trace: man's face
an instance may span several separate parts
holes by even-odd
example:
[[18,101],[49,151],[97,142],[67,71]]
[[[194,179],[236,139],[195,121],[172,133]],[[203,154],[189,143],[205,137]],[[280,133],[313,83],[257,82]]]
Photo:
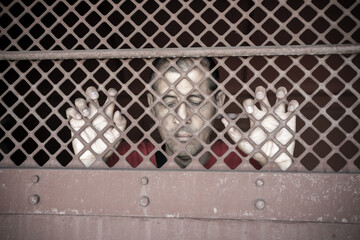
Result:
[[[175,69],[166,71],[163,76],[167,82],[160,78],[155,84],[155,88],[158,95],[161,96],[165,105],[161,103],[156,104],[153,110],[154,115],[161,121],[161,126],[159,129],[160,134],[163,139],[168,139],[165,144],[167,153],[170,155],[179,150],[181,144],[184,144],[187,151],[181,151],[176,157],[176,162],[182,167],[187,166],[191,160],[191,155],[196,156],[203,148],[201,142],[208,143],[210,139],[211,129],[205,125],[204,120],[213,117],[216,112],[215,105],[220,106],[220,102],[212,96],[210,101],[204,99],[214,91],[210,89],[209,80],[203,81],[205,74],[199,67],[193,67],[187,74],[187,78],[181,78],[181,74]],[[198,136],[202,141],[196,139],[192,139],[193,136]],[[169,84],[177,90],[171,90]],[[194,87],[198,86],[199,90]],[[180,81],[175,83],[178,79]]]

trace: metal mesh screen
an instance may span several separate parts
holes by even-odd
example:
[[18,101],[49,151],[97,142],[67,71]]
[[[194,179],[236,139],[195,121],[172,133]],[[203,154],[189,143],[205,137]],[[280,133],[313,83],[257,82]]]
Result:
[[119,49],[195,47],[294,45],[359,43],[359,2],[354,0],[346,1],[287,1],[283,3],[276,0],[254,1],[250,0],[242,1],[98,1],[61,1],[49,0],[41,2],[37,1],[26,0],[22,1],[1,1],[1,24],[2,32],[0,40],[1,50],[54,50],[77,49]]
[[[359,87],[360,63],[358,54],[337,54],[290,56],[264,56],[232,57],[229,50],[227,55],[214,57],[215,65],[210,71],[200,63],[201,59],[192,59],[192,66],[183,71],[177,64],[178,59],[171,60],[168,67],[159,71],[154,65],[154,59],[129,58],[115,59],[81,59],[47,60],[1,60],[1,69],[0,167],[85,167],[78,158],[88,150],[97,158],[89,167],[104,168],[176,169],[180,168],[173,160],[184,151],[193,159],[186,169],[280,170],[274,162],[282,153],[291,155],[286,148],[294,141],[295,149],[289,171],[346,172],[359,172],[360,166],[359,139]],[[44,1],[6,1],[1,3],[1,50],[23,54],[25,50],[83,50],[106,49],[154,49],[153,56],[161,57],[162,51],[156,52],[157,48],[262,46],[307,45],[333,44],[357,44],[359,40],[359,3],[355,1],[324,2],[290,1],[283,5],[276,1],[187,1],[182,3],[175,1],[112,2]],[[111,118],[106,118],[109,125],[101,129],[91,128],[108,146],[107,150],[98,155],[91,147],[85,147],[75,156],[70,142],[76,137],[84,146],[95,144],[94,138],[88,144],[82,134],[86,127],[81,128],[72,138],[69,122],[66,118],[66,109],[73,106],[76,98],[87,98],[86,90],[90,85],[100,89],[100,113],[105,110],[109,103],[105,103],[110,88],[117,90],[113,101],[127,121],[125,131],[115,127],[121,134],[122,151],[118,151],[109,142],[104,133],[114,125]],[[246,99],[253,98],[257,86],[263,86],[267,91],[271,105],[280,106],[276,101],[276,91],[280,86],[287,89],[286,105],[291,99],[300,102],[297,110],[284,120],[269,108],[265,108],[279,125],[273,132],[267,132],[266,128],[261,124],[265,117],[258,121],[247,114],[242,102]],[[201,150],[193,154],[187,143],[179,142],[174,135],[191,118],[201,122],[201,127],[191,131],[191,139],[201,144]],[[164,97],[170,90],[192,110],[184,119],[176,115],[182,101],[168,107],[165,115],[160,118],[151,110],[155,107],[168,104]],[[266,156],[263,145],[268,139],[274,141],[280,147],[262,168],[251,159],[256,151]],[[165,81],[166,87],[161,95],[153,88],[171,66],[181,75],[173,82]],[[243,140],[249,141],[254,149],[250,154],[244,154],[235,147]],[[190,106],[188,99],[194,90],[198,90],[204,101],[195,106]],[[173,115],[179,122],[178,128],[174,131],[164,128],[164,121]],[[266,133],[267,139],[259,144],[250,135],[257,127]],[[276,139],[276,135],[284,127],[294,138],[284,143]],[[191,82],[189,75],[195,66],[205,75],[197,83]],[[216,86],[216,90],[210,93],[203,93],[201,86],[207,82],[209,77]],[[231,126],[244,134],[237,142],[230,138],[228,132]],[[225,96],[224,103],[220,108],[212,100],[220,90]],[[202,110],[209,103],[217,112],[206,117]],[[182,92],[181,84],[182,78],[191,84],[193,90]],[[170,154],[163,148],[172,141],[177,147],[175,152]],[[206,155],[216,160],[211,164],[202,164],[199,160]],[[295,115],[297,120],[295,132],[286,125]],[[104,156],[110,151],[115,152],[112,163],[104,161]],[[200,136],[205,131],[211,131],[210,140],[206,143]],[[221,151],[214,151],[214,147],[218,142],[225,143]],[[222,122],[223,117],[231,124],[226,128]],[[90,124],[96,119],[96,115],[86,121]],[[148,94],[152,95],[155,100],[149,103]],[[158,130],[166,132],[166,138],[162,137]],[[135,157],[139,160],[136,164],[129,160]],[[252,55],[266,55],[266,48],[262,53]],[[152,71],[156,77],[150,81]],[[137,56],[128,52],[128,57]],[[250,120],[257,123],[250,126]],[[218,71],[219,77],[213,77]]]

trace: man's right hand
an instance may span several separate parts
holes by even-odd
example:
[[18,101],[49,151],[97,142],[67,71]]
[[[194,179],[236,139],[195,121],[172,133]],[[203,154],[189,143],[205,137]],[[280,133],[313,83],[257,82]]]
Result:
[[[111,125],[103,114],[99,113],[99,102],[98,104],[99,93],[95,87],[89,87],[86,91],[87,96],[92,100],[89,102],[82,98],[75,99],[75,107],[66,109],[66,115],[72,128],[72,135],[85,125],[85,118],[92,119],[91,123],[83,129],[80,135],[86,143],[89,143],[95,139],[95,140],[91,145],[91,149],[97,154],[102,154],[107,148],[107,144],[98,136],[96,131],[101,131],[109,124]],[[113,122],[120,131],[125,131],[127,120],[121,115],[119,111],[115,111],[115,105],[114,101],[117,91],[112,88],[108,90],[108,98],[105,103],[106,108],[105,108],[104,112]],[[115,127],[109,127],[103,135],[109,143],[113,143],[120,138],[120,133]],[[90,150],[86,150],[79,158],[87,168],[88,167],[97,159]],[[74,153],[78,154],[84,147],[83,143],[75,137],[72,142]],[[105,157],[109,157],[113,153],[109,152]],[[118,142],[114,147],[118,147]]]

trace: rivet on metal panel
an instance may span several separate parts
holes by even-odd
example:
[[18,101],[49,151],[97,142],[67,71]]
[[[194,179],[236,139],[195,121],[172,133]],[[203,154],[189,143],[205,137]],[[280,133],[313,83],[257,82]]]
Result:
[[258,210],[261,210],[265,208],[266,204],[264,200],[260,199],[258,199],[257,201],[256,199],[255,206]]
[[141,180],[140,179],[142,185],[147,185],[149,183],[149,179],[146,177],[142,177]]
[[37,195],[35,194],[29,197],[29,201],[31,205],[35,205],[39,203],[40,199],[41,198]]
[[256,179],[255,184],[256,182],[256,186],[260,187],[264,186],[264,181],[261,179]]
[[145,207],[149,205],[150,201],[148,197],[146,196],[142,196],[139,200],[139,205],[143,207]]
[[38,183],[40,179],[41,178],[37,175],[33,175],[31,178],[31,181],[34,183]]

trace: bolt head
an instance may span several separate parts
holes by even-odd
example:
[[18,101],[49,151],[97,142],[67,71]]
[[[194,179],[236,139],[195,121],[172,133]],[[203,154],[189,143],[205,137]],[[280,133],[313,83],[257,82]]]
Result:
[[258,199],[257,201],[256,199],[255,206],[258,210],[263,210],[265,208],[266,204],[264,200],[260,199]]
[[34,183],[35,183],[39,182],[40,178],[38,175],[34,175],[31,177],[31,181]]
[[142,185],[147,185],[149,183],[149,179],[146,177],[142,177],[140,181]]
[[40,197],[38,195],[34,194],[35,195],[31,195],[29,198],[29,201],[31,205],[35,205],[39,203],[40,199]]
[[146,196],[142,196],[139,200],[139,205],[143,207],[145,207],[149,205],[150,201],[148,197]]
[[264,185],[264,181],[261,179],[256,179],[255,184],[256,182],[256,186],[261,187],[265,186]]

